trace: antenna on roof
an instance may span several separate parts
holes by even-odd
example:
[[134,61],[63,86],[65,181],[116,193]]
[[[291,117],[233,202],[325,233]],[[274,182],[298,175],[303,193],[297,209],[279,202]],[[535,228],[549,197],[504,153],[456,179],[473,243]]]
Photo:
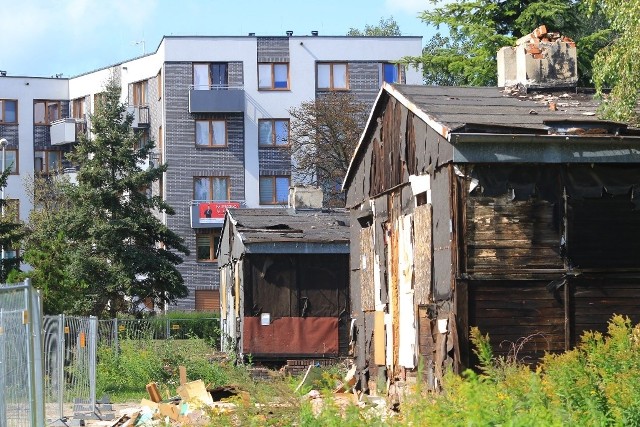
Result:
[[142,41],[134,41],[133,44],[138,45],[142,45],[142,55],[145,55],[146,53],[145,44],[145,40],[140,40]]

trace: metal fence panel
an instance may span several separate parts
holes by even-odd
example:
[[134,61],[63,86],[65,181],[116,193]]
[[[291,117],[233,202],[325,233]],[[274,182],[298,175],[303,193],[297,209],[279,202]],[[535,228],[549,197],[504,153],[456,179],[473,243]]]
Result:
[[37,295],[32,291],[28,279],[25,284],[0,287],[0,426],[4,427],[39,426],[44,425],[44,403],[42,381],[40,318],[40,306]]

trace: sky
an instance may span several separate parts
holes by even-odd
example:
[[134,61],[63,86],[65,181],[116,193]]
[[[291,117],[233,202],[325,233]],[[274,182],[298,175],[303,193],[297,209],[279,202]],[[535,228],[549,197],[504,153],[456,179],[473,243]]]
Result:
[[377,25],[381,18],[394,17],[403,35],[423,36],[423,44],[436,32],[418,18],[419,12],[431,7],[428,0],[12,0],[0,0],[0,70],[14,76],[74,76],[155,51],[164,35],[224,35],[239,36],[254,32],[258,36],[285,35],[285,31],[293,31],[294,35],[308,35],[314,29],[321,35],[345,35],[350,28],[364,29],[365,25]]

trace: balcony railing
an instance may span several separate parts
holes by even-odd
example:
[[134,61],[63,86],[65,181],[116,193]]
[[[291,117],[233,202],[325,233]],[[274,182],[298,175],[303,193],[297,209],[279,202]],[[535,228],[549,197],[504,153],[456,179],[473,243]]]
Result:
[[224,222],[224,218],[227,208],[234,208],[245,207],[245,201],[223,201],[201,200],[193,200],[191,203],[191,228],[209,228],[219,226]]
[[133,115],[132,128],[150,128],[150,121],[149,106],[128,106],[127,109],[127,114]]
[[62,145],[77,142],[79,134],[86,133],[86,121],[83,119],[69,118],[66,118],[51,122],[50,131],[51,145]]
[[189,113],[206,113],[243,112],[245,107],[245,98],[243,86],[216,85],[208,86],[191,86],[189,92]]

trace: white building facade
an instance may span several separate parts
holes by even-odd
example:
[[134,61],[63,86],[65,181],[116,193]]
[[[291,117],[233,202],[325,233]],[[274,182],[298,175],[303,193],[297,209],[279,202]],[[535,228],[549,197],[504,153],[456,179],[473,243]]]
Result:
[[218,310],[219,275],[215,253],[226,206],[249,207],[281,206],[286,203],[291,177],[291,162],[288,151],[289,109],[331,91],[348,91],[361,101],[372,104],[383,81],[411,84],[422,84],[421,71],[395,63],[404,56],[420,56],[422,48],[422,37],[367,37],[319,36],[315,34],[304,36],[164,37],[155,53],[70,78],[47,78],[0,75],[0,137],[9,141],[5,151],[7,165],[12,164],[14,168],[6,189],[6,198],[19,203],[20,217],[25,221],[32,208],[26,185],[35,173],[74,172],[63,156],[72,149],[79,133],[90,129],[90,116],[107,80],[113,75],[121,82],[123,101],[134,115],[133,127],[140,137],[154,140],[157,148],[148,161],[168,163],[168,172],[151,191],[162,196],[176,211],[175,215],[163,218],[168,226],[183,237],[191,253],[179,267],[190,295],[170,309],[191,310]]

